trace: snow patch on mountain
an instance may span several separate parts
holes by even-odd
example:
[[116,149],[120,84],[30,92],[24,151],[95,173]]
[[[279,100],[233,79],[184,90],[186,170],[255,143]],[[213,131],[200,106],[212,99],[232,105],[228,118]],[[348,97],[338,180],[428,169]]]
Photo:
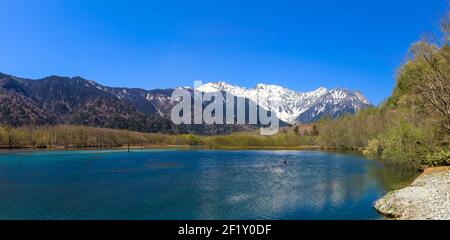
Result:
[[[321,87],[316,90],[308,92],[297,92],[277,85],[259,84],[252,88],[246,88],[229,84],[225,82],[214,82],[202,85],[196,88],[196,90],[207,93],[216,92],[227,92],[237,97],[246,98],[260,105],[262,107],[275,113],[278,118],[286,122],[293,124],[300,122],[309,122],[317,119],[324,115],[330,115],[334,117],[347,112],[352,113],[359,111],[363,108],[371,106],[370,102],[360,92],[337,88],[331,90]],[[266,103],[268,99],[279,103],[279,107],[273,108]]]

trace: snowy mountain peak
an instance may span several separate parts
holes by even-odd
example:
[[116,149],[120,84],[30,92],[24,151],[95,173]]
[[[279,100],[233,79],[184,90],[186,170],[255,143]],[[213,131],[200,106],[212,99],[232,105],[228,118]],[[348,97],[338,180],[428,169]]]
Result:
[[362,102],[368,105],[370,105],[370,103],[368,99],[359,91],[355,91],[355,96]]
[[280,86],[276,85],[272,85],[260,83],[255,86],[255,89],[272,90],[288,90]]
[[232,93],[236,91],[245,91],[245,88],[242,88],[225,82],[219,81],[221,82],[214,82],[205,84],[200,86],[195,89],[202,92],[213,92],[226,91]]
[[[369,102],[360,92],[337,88],[332,90],[322,87],[310,92],[298,92],[276,85],[262,84],[258,84],[253,88],[246,88],[237,86],[223,82],[215,82],[205,84],[195,89],[202,92],[227,92],[237,97],[246,98],[260,105],[262,107],[275,113],[279,119],[292,124],[299,122],[308,122],[317,120],[326,115],[337,116],[344,113],[353,113],[367,107],[371,106]],[[269,99],[277,102],[282,106],[273,110],[267,103],[267,101],[261,101],[261,99]]]
[[328,92],[329,90],[327,88],[323,87],[320,87],[314,91],[310,92],[312,95],[322,95]]

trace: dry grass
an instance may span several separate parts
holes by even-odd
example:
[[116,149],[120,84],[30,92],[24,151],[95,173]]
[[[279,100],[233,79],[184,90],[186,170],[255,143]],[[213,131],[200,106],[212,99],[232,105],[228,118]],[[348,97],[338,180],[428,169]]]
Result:
[[441,172],[450,171],[450,166],[446,166],[444,167],[438,167],[426,168],[423,173],[425,175],[431,174],[433,173],[437,173]]

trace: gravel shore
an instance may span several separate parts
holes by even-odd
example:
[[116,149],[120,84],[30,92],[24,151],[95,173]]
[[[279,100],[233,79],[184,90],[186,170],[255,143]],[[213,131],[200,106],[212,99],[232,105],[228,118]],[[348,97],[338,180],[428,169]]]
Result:
[[379,212],[391,218],[402,220],[450,220],[450,170],[449,166],[444,168],[436,168],[428,169],[411,184],[410,186],[400,190],[389,193],[383,198],[376,202],[375,207]]

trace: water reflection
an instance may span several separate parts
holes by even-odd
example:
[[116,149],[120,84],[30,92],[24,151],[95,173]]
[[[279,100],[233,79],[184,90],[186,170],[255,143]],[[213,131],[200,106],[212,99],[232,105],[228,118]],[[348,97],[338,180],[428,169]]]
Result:
[[[352,213],[347,210],[360,211],[351,207],[363,204],[370,204],[380,195],[392,188],[392,184],[412,176],[407,174],[393,177],[388,181],[384,181],[389,174],[395,175],[394,169],[387,171],[379,163],[363,159],[358,156],[327,153],[307,152],[236,152],[223,155],[219,152],[212,156],[210,161],[199,161],[200,171],[197,184],[201,198],[200,202],[202,210],[197,218],[204,219],[220,219],[233,218],[233,216],[243,216],[247,218],[267,218],[271,219],[298,218],[332,218],[336,217],[351,218]],[[376,214],[370,206],[366,206],[362,216],[369,218]],[[288,164],[283,164],[286,159]],[[324,214],[326,212],[335,214]]]
[[57,152],[10,154],[0,154],[0,218],[7,219],[371,219],[380,217],[372,207],[374,201],[387,191],[411,181],[416,172],[409,169],[387,168],[375,161],[366,160],[359,155],[301,151],[146,151],[129,153],[125,152],[74,152]]

